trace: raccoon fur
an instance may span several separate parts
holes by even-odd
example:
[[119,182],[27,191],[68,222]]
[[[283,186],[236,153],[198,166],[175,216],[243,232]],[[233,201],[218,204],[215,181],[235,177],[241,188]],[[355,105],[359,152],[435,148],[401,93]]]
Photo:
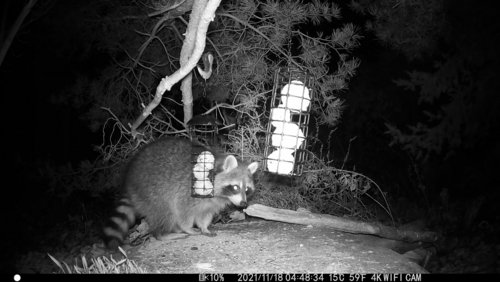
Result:
[[[170,137],[166,137],[144,146],[130,161],[125,171],[122,185],[124,190],[125,196],[120,202],[104,231],[106,243],[110,247],[121,245],[130,227],[134,225],[136,218],[144,217],[149,226],[150,233],[157,238],[168,233],[204,234],[210,236],[216,235],[207,229],[214,216],[231,204],[244,209],[247,205],[247,199],[254,191],[253,175],[258,168],[258,162],[248,163],[239,161],[232,155],[215,155],[214,198],[196,198],[191,196],[192,178],[192,142],[186,139]],[[195,225],[200,231],[193,229]]]

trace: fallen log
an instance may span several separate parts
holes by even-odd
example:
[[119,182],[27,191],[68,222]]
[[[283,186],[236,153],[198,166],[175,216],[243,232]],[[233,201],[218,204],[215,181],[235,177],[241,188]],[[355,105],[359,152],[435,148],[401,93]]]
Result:
[[275,221],[298,224],[332,228],[341,231],[350,233],[374,235],[389,239],[410,242],[437,242],[438,236],[435,232],[410,230],[397,228],[376,223],[371,223],[353,220],[334,216],[326,214],[318,214],[303,210],[295,211],[275,208],[259,204],[252,204],[244,211],[247,215]]

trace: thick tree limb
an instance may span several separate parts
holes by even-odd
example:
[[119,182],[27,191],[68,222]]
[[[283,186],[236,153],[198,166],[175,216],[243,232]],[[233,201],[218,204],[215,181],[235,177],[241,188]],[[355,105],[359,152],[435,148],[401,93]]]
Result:
[[[152,110],[158,106],[165,91],[169,91],[175,84],[188,75],[195,66],[201,57],[205,48],[206,40],[206,34],[209,24],[214,18],[215,12],[221,1],[222,0],[209,0],[207,4],[205,0],[201,0],[197,1],[194,1],[193,10],[194,14],[195,6],[200,5],[196,8],[204,7],[198,22],[194,42],[194,47],[190,53],[188,60],[183,64],[182,60],[181,62],[181,67],[170,76],[163,78],[157,87],[154,99],[145,107],[141,115],[137,119],[131,127],[131,131],[134,138],[137,133],[137,129],[144,120],[150,115]],[[185,113],[185,122],[186,122],[186,108],[190,105],[190,109],[187,110],[190,111],[192,117],[192,95],[189,97],[183,93],[183,100]],[[188,26],[188,31],[191,23],[191,17]],[[188,32],[185,40],[191,40],[191,38],[188,39]],[[181,50],[181,60],[183,54]]]
[[[181,68],[187,64],[189,59],[192,54],[195,47],[197,32],[198,27],[204,10],[207,4],[207,0],[198,0],[194,2],[192,10],[186,32],[185,37],[181,51],[180,58],[180,64]],[[183,78],[180,89],[182,93],[182,97],[184,117],[184,124],[186,124],[192,117],[193,100],[192,95],[192,73],[190,72],[187,76]]]
[[274,208],[258,204],[254,204],[245,209],[245,213],[251,216],[258,217],[265,219],[290,223],[316,226],[327,227],[337,230],[352,233],[357,233],[375,235],[390,239],[411,242],[433,242],[437,240],[437,234],[433,232],[419,232],[411,230],[404,230],[375,223],[369,223],[347,219],[325,214],[317,214],[306,211],[296,211]]

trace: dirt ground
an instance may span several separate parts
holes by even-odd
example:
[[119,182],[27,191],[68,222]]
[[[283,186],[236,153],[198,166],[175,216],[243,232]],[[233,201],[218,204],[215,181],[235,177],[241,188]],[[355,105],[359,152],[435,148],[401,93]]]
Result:
[[170,239],[160,240],[152,239],[141,246],[133,247],[127,250],[128,256],[150,272],[169,273],[326,273],[428,273],[422,267],[383,245],[375,236],[351,234],[322,228],[255,219],[236,223],[212,225],[211,230],[218,234],[214,237],[196,235],[174,240]]

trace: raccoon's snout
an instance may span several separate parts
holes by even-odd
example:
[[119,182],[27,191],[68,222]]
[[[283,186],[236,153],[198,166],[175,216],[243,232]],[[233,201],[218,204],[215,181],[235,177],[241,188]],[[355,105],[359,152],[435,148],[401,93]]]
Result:
[[245,208],[248,206],[245,195],[240,194],[236,194],[236,195],[229,196],[228,198],[232,203],[235,206],[239,208]]

